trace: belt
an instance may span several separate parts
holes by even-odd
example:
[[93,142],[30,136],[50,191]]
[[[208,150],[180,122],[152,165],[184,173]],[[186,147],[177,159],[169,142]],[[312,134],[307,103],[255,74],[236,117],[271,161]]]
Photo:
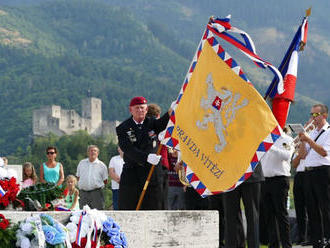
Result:
[[90,192],[95,191],[102,190],[102,187],[101,187],[99,188],[98,188],[90,190],[81,190],[83,189],[79,190],[85,192]]
[[323,166],[311,167],[305,167],[305,171],[312,171],[319,170],[323,169],[330,168],[330,166],[326,165],[321,165]]

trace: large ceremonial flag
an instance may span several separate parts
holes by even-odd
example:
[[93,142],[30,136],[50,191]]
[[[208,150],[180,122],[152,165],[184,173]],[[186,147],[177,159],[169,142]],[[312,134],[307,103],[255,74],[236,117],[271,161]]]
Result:
[[[260,159],[280,135],[281,130],[268,105],[249,81],[239,65],[235,61],[221,46],[215,38],[214,33],[237,47],[257,64],[279,74],[276,68],[256,55],[253,43],[245,32],[231,26],[228,18],[224,19],[211,19],[203,36],[185,79],[165,133],[165,137],[162,143],[179,150],[186,170],[186,176],[190,183],[200,195],[204,196],[215,194],[233,189],[250,176]],[[239,33],[244,39],[244,43],[231,36],[228,32]],[[279,75],[279,82],[283,78]],[[277,88],[282,92],[281,86]]]
[[275,117],[279,123],[282,128],[283,128],[286,122],[288,116],[290,105],[294,100],[294,98],[296,83],[298,67],[298,52],[303,50],[305,45],[307,41],[308,23],[308,17],[310,14],[311,9],[308,9],[305,16],[294,37],[279,67],[279,70],[283,76],[284,80],[284,91],[281,95],[276,91],[278,80],[277,78],[274,78],[272,82],[265,95],[265,99],[268,97],[272,99],[272,110]]

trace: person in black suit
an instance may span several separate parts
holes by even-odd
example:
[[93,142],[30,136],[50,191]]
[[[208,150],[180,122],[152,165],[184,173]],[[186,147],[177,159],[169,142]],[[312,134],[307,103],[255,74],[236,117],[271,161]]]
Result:
[[[152,164],[156,165],[159,163],[161,156],[156,154],[155,150],[157,146],[158,133],[165,129],[168,122],[171,109],[160,118],[158,119],[146,117],[148,109],[146,98],[140,96],[132,99],[129,106],[129,110],[132,116],[120,124],[116,129],[119,145],[124,153],[124,165],[120,180],[119,201],[119,210],[135,210],[149,172]],[[145,196],[140,210],[155,210],[159,209],[160,195],[158,183],[157,179],[157,175],[153,174],[145,194]]]
[[242,220],[240,201],[241,197],[245,208],[244,208],[247,224],[247,248],[259,248],[260,244],[259,237],[259,208],[261,184],[261,181],[265,181],[260,164],[258,164],[250,178],[233,190],[224,194],[223,198],[225,217],[225,248],[245,248],[245,241]]

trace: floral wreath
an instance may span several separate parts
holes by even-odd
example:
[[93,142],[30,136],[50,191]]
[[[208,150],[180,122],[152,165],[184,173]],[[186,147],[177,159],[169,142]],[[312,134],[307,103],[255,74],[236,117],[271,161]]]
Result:
[[101,248],[113,248],[111,247],[118,248],[127,248],[128,246],[126,237],[124,233],[120,231],[120,228],[118,224],[110,217],[109,216],[105,222],[103,222],[103,232],[100,238],[104,241],[105,245],[100,247]]
[[15,246],[24,248],[37,247],[41,248],[50,247],[58,248],[71,247],[67,230],[62,224],[56,221],[50,216],[46,214],[42,214],[38,215],[34,215],[25,219],[25,220],[19,223],[19,227],[16,234],[17,241]]
[[6,207],[11,203],[15,202],[17,194],[18,194],[19,190],[19,184],[16,183],[16,178],[14,177],[9,178],[11,179],[5,178],[0,178],[0,207],[6,208],[4,207]]
[[120,231],[119,225],[113,221],[112,217],[108,217],[103,213],[95,209],[90,209],[87,205],[81,210],[72,212],[70,219],[70,221],[66,226],[69,232],[70,240],[72,248],[81,248],[85,247],[98,248],[127,248],[127,241],[124,233]]
[[8,228],[6,227],[8,227],[10,223],[9,223],[8,219],[5,218],[3,214],[0,214],[0,221],[1,219],[0,224],[0,228],[4,230]]
[[7,220],[3,214],[0,214],[0,237],[1,243],[3,246],[4,247],[11,247],[13,242],[15,242],[15,240],[17,225],[12,227],[10,222],[8,219]]

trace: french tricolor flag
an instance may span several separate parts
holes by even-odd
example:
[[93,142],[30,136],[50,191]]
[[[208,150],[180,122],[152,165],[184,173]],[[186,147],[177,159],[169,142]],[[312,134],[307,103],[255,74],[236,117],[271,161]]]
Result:
[[307,38],[308,24],[307,17],[305,17],[302,23],[299,27],[279,67],[279,71],[280,71],[284,79],[284,91],[281,95],[277,91],[277,85],[278,81],[275,77],[266,93],[266,97],[270,97],[272,100],[272,109],[273,113],[279,124],[282,128],[285,126],[286,120],[288,115],[291,102],[294,101],[296,83],[298,67],[298,52],[302,50],[307,42]]
[[0,198],[2,198],[6,193],[5,189],[4,191],[3,189],[0,185]]

